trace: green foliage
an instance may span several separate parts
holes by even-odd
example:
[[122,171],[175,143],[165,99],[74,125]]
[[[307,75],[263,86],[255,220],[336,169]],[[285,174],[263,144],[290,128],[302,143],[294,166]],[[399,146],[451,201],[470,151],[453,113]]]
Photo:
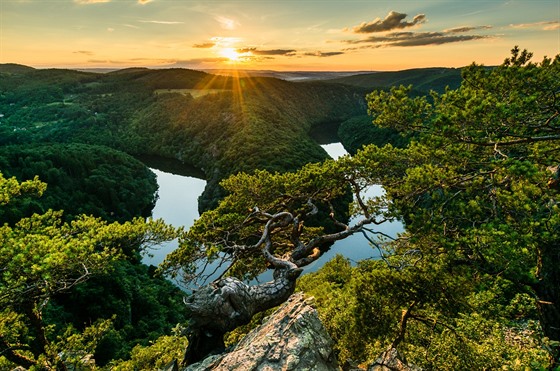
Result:
[[0,206],[4,207],[11,202],[14,202],[13,199],[19,196],[27,194],[37,196],[41,196],[46,188],[46,184],[39,181],[39,177],[35,177],[31,180],[20,182],[14,177],[6,179],[0,171]]
[[[559,90],[560,56],[553,60],[545,58],[540,64],[530,63],[530,54],[515,48],[503,65],[490,69],[474,64],[463,70],[464,82],[459,89],[447,91],[441,95],[433,93],[430,103],[425,97],[409,97],[410,88],[403,87],[386,92],[374,92],[368,96],[369,108],[377,125],[415,134],[417,140],[404,150],[369,148],[358,154],[385,166],[380,178],[395,211],[404,217],[409,238],[406,244],[397,247],[396,251],[416,250],[421,251],[425,261],[432,260],[448,270],[463,266],[465,276],[485,278],[473,289],[473,298],[505,298],[498,308],[488,304],[476,313],[484,319],[477,328],[499,328],[504,337],[504,327],[511,328],[510,318],[488,319],[496,310],[517,312],[517,319],[534,320],[534,307],[528,306],[527,297],[537,297],[537,307],[544,335],[554,340],[560,336],[555,329],[560,317],[554,306],[541,304],[560,300],[557,290],[560,278],[557,262],[560,234],[557,190],[549,186],[551,174],[546,168],[557,164],[560,139],[557,96]],[[496,339],[491,341],[497,350],[507,346]],[[508,286],[507,295],[501,290]],[[478,349],[471,344],[468,349]]]
[[[111,325],[111,319],[95,321],[93,325],[87,327],[81,331],[77,331],[71,325],[67,327],[65,331],[57,336],[57,341],[47,347],[46,354],[39,358],[39,363],[49,364],[49,358],[56,358],[55,355],[60,356],[61,360],[67,368],[80,369],[88,368],[95,369],[95,361],[92,357],[92,351],[97,348],[100,339],[108,332]],[[54,368],[54,364],[49,366]]]
[[[0,289],[0,299],[3,305],[13,304],[31,299],[38,301],[43,300],[60,291],[67,289],[93,272],[102,271],[108,268],[110,262],[118,257],[117,250],[106,247],[113,237],[110,226],[99,220],[87,217],[83,217],[68,224],[61,223],[61,212],[50,211],[45,214],[34,216],[20,220],[13,228],[5,225],[1,229],[1,245],[2,285]],[[97,246],[105,247],[99,251]]]
[[136,345],[131,352],[131,359],[126,361],[114,362],[109,365],[108,369],[116,371],[129,371],[152,370],[161,369],[175,360],[181,360],[188,343],[185,337],[180,335],[181,329],[178,327],[174,329],[175,334],[166,336],[161,336],[154,342],[148,346]]
[[[384,128],[388,128],[402,132],[412,131],[416,130],[423,125],[427,125],[427,119],[431,112],[430,110],[431,106],[425,96],[417,97],[413,99],[409,99],[412,89],[412,84],[407,87],[402,86],[398,87],[392,87],[389,92],[381,90],[375,91],[367,96],[368,106],[368,112],[373,118],[374,125]],[[386,113],[391,112],[391,114]]]
[[[453,272],[438,271],[436,264],[426,267],[423,263],[400,270],[392,269],[383,261],[362,262],[356,267],[352,268],[347,260],[339,256],[314,273],[301,277],[298,288],[314,297],[320,317],[334,341],[340,362],[350,359],[371,363],[397,338],[403,325],[402,319],[405,312],[409,316],[406,326],[405,342],[398,348],[408,361],[425,369],[475,369],[507,367],[518,370],[524,365],[545,367],[549,361],[549,354],[542,348],[535,322],[518,321],[504,309],[512,293],[504,293],[504,297],[497,295],[480,300],[480,294],[469,295],[479,282],[474,282],[466,276]],[[514,296],[509,303],[515,305],[518,298]],[[534,302],[528,305],[534,309]]]
[[[84,327],[81,332],[75,332],[72,325],[63,322],[60,326],[48,322],[46,313],[52,299],[75,288],[93,276],[110,273],[116,261],[124,256],[122,252],[137,251],[140,246],[147,246],[177,237],[177,232],[160,221],[137,219],[122,224],[112,223],[88,216],[81,216],[70,222],[62,221],[62,212],[49,210],[44,215],[35,214],[28,218],[23,218],[13,226],[5,224],[0,228],[0,304],[3,313],[0,319],[0,348],[4,365],[10,362],[27,368],[50,369],[60,368],[62,364],[69,364],[92,353],[101,336],[108,331],[108,321],[102,321],[90,326]],[[36,180],[20,184],[12,179],[6,179],[0,175],[0,186],[3,200],[10,201],[22,190],[41,192],[45,185]],[[92,317],[84,323],[91,323]],[[1,207],[10,206],[5,203]]]
[[[340,257],[320,271],[302,279],[301,287],[316,297],[321,316],[334,339],[341,359],[372,360],[389,345],[397,347],[411,362],[428,369],[538,368],[555,367],[558,363],[558,340],[560,271],[558,267],[560,231],[558,190],[548,169],[557,166],[560,149],[559,102],[560,56],[532,64],[530,53],[514,48],[511,57],[494,69],[473,64],[463,70],[463,84],[457,89],[419,97],[409,86],[368,94],[368,108],[375,125],[415,138],[407,147],[368,145],[351,157],[307,165],[292,174],[286,170],[326,157],[307,135],[312,127],[327,121],[342,121],[364,111],[360,101],[355,99],[355,90],[339,90],[327,84],[293,84],[272,79],[234,79],[222,86],[208,83],[213,89],[228,88],[229,92],[194,97],[177,94],[152,95],[153,88],[195,88],[191,80],[175,86],[160,87],[150,71],[129,71],[104,77],[70,74],[64,85],[47,94],[40,84],[64,72],[36,72],[38,83],[25,82],[30,71],[15,73],[0,83],[0,109],[5,110],[7,125],[1,125],[3,143],[43,140],[96,142],[133,152],[158,154],[194,163],[205,170],[213,193],[205,194],[207,205],[224,195],[217,184],[227,175],[237,174],[220,183],[228,194],[214,210],[206,211],[182,239],[180,248],[168,257],[162,269],[196,278],[199,263],[231,263],[227,274],[249,279],[269,268],[260,249],[253,248],[262,237],[265,216],[284,212],[297,217],[289,227],[279,219],[270,231],[270,253],[288,260],[295,249],[323,238],[328,233],[321,219],[302,222],[310,212],[310,199],[335,219],[341,214],[330,205],[351,188],[356,198],[349,209],[350,216],[376,224],[398,217],[404,222],[407,232],[392,242],[370,240],[384,253],[381,261],[360,263],[356,269]],[[79,255],[64,243],[77,234],[56,234],[67,227],[56,212],[24,220],[21,225],[2,227],[12,237],[6,258],[19,258],[3,274],[2,293],[26,302],[14,293],[36,285],[39,298],[49,298],[55,308],[51,287],[58,287],[48,280],[82,272],[76,263],[72,272],[54,262],[65,253]],[[3,313],[4,349],[30,344],[7,353],[21,364],[34,365],[43,354],[50,354],[48,362],[62,362],[46,350],[57,332],[55,326],[35,326],[44,306],[38,298],[24,309],[10,307]],[[80,123],[56,118],[61,97],[91,112],[92,121]],[[140,239],[120,235],[120,225],[96,224],[101,221],[84,217],[75,223],[93,223],[92,229],[103,231],[112,226],[111,239],[119,249]],[[105,349],[123,343],[128,324],[135,323],[147,330],[151,325],[121,319],[123,327],[106,330]],[[27,110],[14,101],[14,92],[20,94],[29,83],[39,94],[27,102],[34,107],[23,123]],[[154,355],[169,339],[164,337],[155,349],[135,352],[135,364],[153,365]],[[33,256],[34,249],[25,244],[26,237],[44,248],[36,254],[53,254],[52,266]],[[360,196],[373,184],[383,184],[386,194],[368,201]],[[121,280],[113,291],[127,293],[131,281]],[[341,228],[344,237],[350,229],[333,220],[333,228]],[[129,308],[127,301],[114,294],[112,300]],[[1,191],[6,200],[20,191]],[[90,254],[103,254],[101,243]],[[28,249],[31,255],[16,256],[21,249]],[[52,238],[60,251],[49,250]],[[20,232],[24,229],[41,231],[37,234]],[[364,232],[375,234],[375,229],[363,228]],[[164,72],[180,76],[183,71]],[[82,117],[78,106],[73,115]]]
[[396,147],[405,147],[409,140],[402,135],[396,130],[384,128],[372,125],[372,121],[370,116],[365,115],[352,118],[341,123],[338,130],[338,135],[346,150],[353,155],[365,145],[374,144],[381,147],[387,144],[391,144]]
[[[399,348],[409,361],[427,369],[542,368],[555,366],[558,312],[551,303],[559,302],[558,242],[560,238],[560,215],[558,211],[558,190],[550,185],[551,174],[547,168],[557,164],[559,151],[558,90],[560,57],[537,64],[529,63],[529,55],[514,48],[512,57],[499,67],[492,69],[474,65],[463,70],[464,84],[458,89],[432,94],[432,98],[413,96],[410,86],[374,92],[367,97],[374,124],[413,136],[414,140],[404,148],[366,146],[354,156],[307,166],[294,173],[256,172],[252,175],[238,174],[221,183],[229,193],[216,209],[204,214],[188,233],[179,250],[167,258],[165,269],[184,267],[189,278],[195,276],[195,261],[217,261],[233,251],[233,265],[227,273],[250,278],[267,268],[261,252],[244,248],[260,238],[263,226],[252,216],[287,211],[303,216],[306,199],[326,200],[350,186],[357,198],[349,211],[358,224],[361,220],[375,220],[376,224],[397,216],[405,222],[406,232],[395,241],[383,242],[371,240],[383,252],[382,261],[360,263],[355,269],[340,257],[317,273],[301,279],[301,287],[316,297],[322,318],[336,342],[341,361],[349,358],[371,361],[390,345]],[[277,223],[271,249],[275,254],[288,259],[295,246],[292,230]],[[383,196],[369,200],[358,197],[372,184],[382,184],[387,192]],[[325,235],[325,231],[303,225],[301,237],[305,241]],[[364,232],[376,234],[374,229],[363,228]]]
[[[350,200],[343,198],[348,195],[347,181],[340,174],[338,165],[333,160],[318,164],[308,164],[298,171],[291,173],[271,173],[265,170],[257,171],[252,175],[241,173],[224,180],[221,184],[228,193],[216,209],[205,212],[181,239],[179,248],[168,255],[162,266],[163,271],[176,275],[181,274],[188,281],[200,276],[197,267],[206,261],[225,260],[234,262],[228,270],[228,274],[245,278],[253,278],[268,269],[267,262],[263,259],[261,250],[257,247],[242,249],[233,253],[237,246],[251,245],[257,242],[261,236],[263,225],[258,219],[252,220],[249,214],[257,209],[266,214],[273,214],[279,212],[288,212],[298,216],[301,224],[300,230],[301,240],[307,243],[329,228],[334,229],[333,224],[325,224],[331,206],[341,220],[348,219],[348,211],[342,208]],[[287,253],[294,248],[294,241],[289,241],[291,224],[276,234],[280,237],[273,249],[277,254]],[[316,218],[307,218],[306,214],[311,210],[309,199],[322,211]],[[333,208],[338,202],[340,208]]]
[[51,323],[71,323],[80,329],[93,318],[112,318],[112,328],[99,341],[93,354],[97,365],[102,366],[113,360],[130,358],[132,349],[137,345],[146,346],[160,337],[169,334],[171,327],[185,321],[184,306],[182,299],[183,293],[172,283],[161,277],[154,277],[154,268],[128,261],[119,261],[114,264],[111,273],[98,275],[62,295],[58,295],[53,299],[50,310],[44,317]]
[[137,216],[149,216],[155,202],[157,186],[155,175],[140,162],[125,154],[105,147],[76,144],[52,144],[48,145],[18,146],[0,147],[0,167],[7,176],[13,176],[23,182],[37,176],[49,184],[41,199],[23,198],[0,210],[0,221],[14,223],[24,217],[28,217],[35,213],[43,213],[49,209],[65,210],[66,221],[80,214],[89,214],[109,220],[125,221]]
[[398,71],[386,71],[371,73],[358,74],[351,76],[334,79],[330,81],[344,84],[371,89],[384,88],[389,88],[393,86],[406,85],[404,86],[413,85],[416,90],[425,94],[433,90],[439,93],[444,92],[446,88],[457,89],[461,84],[461,70],[453,68],[422,68],[418,69],[413,69]]
[[[331,120],[340,121],[365,112],[362,90],[332,84],[316,83],[297,84],[270,78],[236,78],[211,75],[202,72],[179,69],[160,70],[130,69],[107,74],[97,74],[60,70],[45,70],[7,69],[11,71],[0,82],[0,112],[5,116],[0,119],[0,145],[54,142],[75,142],[103,145],[137,155],[155,155],[180,160],[204,170],[209,185],[200,200],[201,211],[213,208],[224,194],[218,183],[228,176],[241,171],[250,172],[256,169],[266,169],[270,171],[293,171],[307,163],[324,160],[328,156],[309,136],[310,128]],[[187,89],[198,90],[219,89],[220,92],[196,97],[161,93],[161,89]]]

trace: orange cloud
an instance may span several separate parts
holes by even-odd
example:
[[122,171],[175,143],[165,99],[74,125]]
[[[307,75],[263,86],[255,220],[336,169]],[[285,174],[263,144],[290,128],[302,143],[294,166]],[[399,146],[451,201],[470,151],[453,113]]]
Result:
[[364,22],[359,25],[352,28],[353,33],[370,33],[383,32],[406,28],[414,26],[418,24],[424,23],[426,20],[426,16],[423,14],[419,14],[415,16],[411,22],[403,21],[407,16],[407,14],[392,11],[382,20],[378,18],[368,23]]
[[511,24],[510,27],[518,29],[540,28],[547,31],[552,30],[559,30],[560,28],[560,21],[541,21],[543,22],[538,22],[522,24]]

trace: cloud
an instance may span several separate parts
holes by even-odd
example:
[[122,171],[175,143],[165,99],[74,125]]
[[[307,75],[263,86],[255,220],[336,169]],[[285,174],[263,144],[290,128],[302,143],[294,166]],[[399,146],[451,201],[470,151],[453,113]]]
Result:
[[141,20],[138,22],[145,23],[160,24],[165,25],[169,25],[184,24],[184,22],[176,21],[169,21],[151,20]]
[[[407,31],[393,32],[385,32],[379,35],[371,35],[365,38],[353,40],[348,40],[342,41],[348,44],[371,44],[358,48],[353,48],[345,49],[345,51],[367,48],[396,47],[410,47],[419,46],[438,45],[491,38],[493,36],[485,35],[472,34],[472,31],[493,29],[491,25],[484,25],[480,26],[464,26],[447,29],[442,31],[424,32]],[[405,22],[406,14],[399,13],[391,11],[387,17],[382,21],[378,19],[370,23],[363,23],[359,26],[352,28],[355,33],[374,33],[411,27],[425,22],[426,18],[424,14],[420,14],[414,17],[412,22]]]
[[191,47],[196,48],[200,48],[204,49],[207,48],[211,48],[215,46],[217,44],[214,42],[207,42],[199,44],[195,44]]
[[464,33],[476,30],[483,30],[492,29],[492,26],[487,25],[485,26],[477,26],[471,27],[473,26],[458,27],[444,30],[443,32],[448,33]]
[[91,51],[75,51],[72,53],[77,54],[81,54],[91,56],[95,54]]
[[[113,0],[74,0],[74,3],[81,4],[87,4],[104,3],[108,3],[112,1]],[[137,0],[137,3],[143,5],[153,1],[154,0]]]
[[238,51],[236,52],[241,54],[246,53],[250,53],[254,55],[263,56],[291,56],[295,55],[296,51],[297,50],[291,49],[279,49],[263,50],[259,50],[256,48],[242,48],[235,50]]
[[91,59],[87,61],[88,63],[97,64],[112,64],[125,65],[130,64],[130,61],[109,60],[96,59]]
[[560,30],[560,22],[555,22],[555,23],[548,25],[550,26],[546,26],[542,29],[545,30],[549,31],[556,30]]
[[220,25],[223,29],[229,30],[233,30],[237,28],[240,24],[236,21],[232,19],[226,17],[220,16],[216,16],[215,19]]
[[222,47],[231,47],[237,43],[241,42],[243,40],[242,39],[235,37],[213,37],[209,40],[217,45],[215,46]]
[[342,51],[330,52],[324,52],[319,51],[315,52],[312,52],[304,53],[305,56],[327,57],[329,57],[339,55],[344,54],[346,53]]
[[134,58],[117,60],[107,59],[89,59],[88,63],[100,65],[100,64],[109,65],[139,66],[140,65],[146,66],[169,67],[193,67],[202,64],[211,64],[227,62],[229,59],[224,57],[214,58],[202,58],[182,60],[172,59],[167,59],[145,58],[139,57],[141,58]]
[[107,3],[113,1],[111,0],[74,0],[74,3],[81,4],[88,4],[103,3]]
[[202,64],[214,64],[228,62],[231,60],[225,57],[215,57],[213,58],[197,58],[185,60],[178,60],[174,61],[167,65],[167,67],[194,67],[198,66]]
[[368,23],[364,22],[359,25],[352,28],[353,33],[372,33],[383,32],[407,28],[426,22],[426,16],[423,14],[419,14],[414,17],[412,22],[403,21],[407,16],[407,14],[392,11],[382,20],[378,18]]
[[441,32],[423,32],[419,33],[409,32],[400,32],[396,33],[392,33],[384,36],[372,36],[365,39],[357,40],[348,40],[345,42],[351,44],[370,43],[375,45],[367,46],[373,48],[384,47],[407,47],[416,46],[439,45],[450,43],[460,42],[490,38],[490,36],[474,35],[459,35],[451,33]]
[[511,24],[510,27],[518,29],[519,29],[541,28],[543,30],[548,30],[546,31],[555,30],[559,30],[560,28],[560,21],[544,21],[540,22],[521,24]]

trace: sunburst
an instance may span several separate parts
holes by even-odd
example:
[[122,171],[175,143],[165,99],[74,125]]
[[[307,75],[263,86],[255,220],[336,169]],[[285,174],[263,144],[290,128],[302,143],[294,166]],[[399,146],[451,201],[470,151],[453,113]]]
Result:
[[229,61],[236,62],[240,61],[241,55],[237,51],[235,48],[222,48],[220,52],[221,55],[229,59]]

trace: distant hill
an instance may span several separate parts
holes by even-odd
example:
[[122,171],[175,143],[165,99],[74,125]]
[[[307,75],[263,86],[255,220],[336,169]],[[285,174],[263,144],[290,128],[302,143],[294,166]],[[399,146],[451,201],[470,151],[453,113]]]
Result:
[[365,90],[358,87],[312,81],[296,83],[269,77],[238,77],[213,75],[201,71],[182,69],[153,69],[134,68],[105,73],[97,73],[58,69],[31,69],[25,73],[3,73],[0,82],[0,111],[3,116],[0,128],[0,145],[39,143],[82,143],[103,145],[137,155],[155,155],[193,165],[204,172],[208,185],[200,201],[201,209],[211,208],[222,194],[218,186],[219,181],[231,174],[242,171],[250,172],[256,169],[283,171],[295,170],[307,163],[325,160],[329,156],[310,135],[312,129],[330,123],[340,123],[352,117],[366,113]]
[[85,69],[84,71],[89,72],[95,72],[97,71],[106,73],[117,74],[135,73],[136,72],[149,71],[149,69],[144,67],[129,67],[131,68],[119,69],[91,69],[89,70]]
[[[402,85],[413,85],[415,90],[427,92],[433,90],[442,93],[447,85],[453,89],[459,87],[461,80],[461,73],[459,68],[421,68],[396,71],[385,71],[381,72],[363,71],[290,71],[227,69],[190,70],[181,68],[159,69],[151,69],[140,67],[132,67],[123,69],[93,68],[76,69],[76,71],[90,73],[101,73],[114,76],[126,75],[126,79],[138,80],[155,89],[200,88],[211,88],[230,89],[233,79],[248,77],[270,77],[293,82],[323,81],[328,83],[343,84],[366,89],[383,88]],[[9,63],[0,65],[0,73],[18,74],[42,70],[20,64]]]
[[335,71],[285,71],[263,70],[255,70],[219,69],[206,69],[205,72],[217,75],[238,77],[272,77],[283,80],[296,82],[299,81],[306,81],[327,80],[363,74],[369,74],[373,71],[349,71],[345,72]]
[[31,71],[35,70],[33,69],[35,68],[19,64],[9,63],[5,63],[7,64],[0,64],[0,73],[23,73]]
[[206,89],[215,88],[225,89],[231,85],[231,78],[212,75],[201,71],[177,68],[171,69],[156,69],[139,72],[137,80],[154,89],[191,89],[202,88]]
[[360,74],[328,80],[328,82],[334,83],[338,83],[370,89],[379,88],[388,88],[392,86],[396,86],[403,85],[407,86],[412,84],[415,90],[427,92],[431,90],[439,92],[443,92],[447,86],[454,90],[459,87],[461,82],[461,69],[453,68],[419,68],[399,71],[375,72],[374,73]]

